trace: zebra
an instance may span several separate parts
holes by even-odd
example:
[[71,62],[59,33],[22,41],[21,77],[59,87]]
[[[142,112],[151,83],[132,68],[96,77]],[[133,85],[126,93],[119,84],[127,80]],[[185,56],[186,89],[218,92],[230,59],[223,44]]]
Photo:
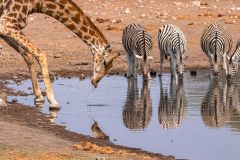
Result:
[[138,60],[140,60],[144,79],[150,80],[151,78],[149,70],[150,60],[152,60],[152,56],[150,56],[150,52],[152,48],[152,43],[151,36],[145,31],[143,26],[139,24],[134,23],[125,27],[123,31],[122,42],[124,48],[126,52],[126,55],[128,63],[128,69],[127,78],[132,77],[136,78],[137,74],[138,66]]
[[222,67],[225,71],[226,75],[228,74],[227,63],[227,55],[230,51],[232,47],[232,38],[230,34],[226,29],[223,24],[216,23],[212,23],[205,28],[202,34],[201,41],[201,47],[204,53],[208,56],[210,64],[209,73],[211,79],[219,77],[218,76],[218,74]]
[[228,78],[230,78],[235,75],[237,74],[238,70],[238,64],[240,60],[240,38],[237,42],[235,51],[234,52],[228,59],[228,66],[227,64],[228,70]]
[[160,52],[160,74],[162,74],[162,67],[164,59],[164,57],[166,58],[170,57],[169,62],[170,60],[171,70],[171,74],[176,80],[181,79],[183,78],[185,61],[187,57],[186,53],[186,40],[185,36],[178,26],[176,26],[171,24],[166,24],[160,28],[158,35],[158,44]]

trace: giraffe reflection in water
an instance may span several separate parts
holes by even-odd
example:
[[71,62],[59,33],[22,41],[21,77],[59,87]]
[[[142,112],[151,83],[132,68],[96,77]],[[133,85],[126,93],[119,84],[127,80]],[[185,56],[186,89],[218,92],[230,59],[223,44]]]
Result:
[[140,130],[145,129],[148,125],[151,119],[152,115],[152,101],[150,95],[150,81],[143,81],[141,93],[140,97],[139,94],[137,82],[137,79],[131,78],[129,79],[128,80],[128,87],[127,94],[122,116],[123,116],[123,122],[125,126],[129,129],[134,130]]
[[226,80],[224,84],[222,89],[218,81],[211,81],[209,87],[208,91],[204,99],[203,100],[201,107],[201,112],[202,118],[205,124],[210,127],[217,128],[223,127],[226,122],[229,121],[233,107],[238,107],[238,89],[237,84],[233,83],[230,82]]
[[178,128],[183,121],[186,116],[187,100],[186,100],[184,88],[183,81],[180,81],[177,83],[176,84],[174,79],[171,79],[170,86],[170,90],[168,87],[164,88],[163,85],[161,77],[160,79],[160,98],[158,114],[159,122],[161,126],[165,129],[173,129]]

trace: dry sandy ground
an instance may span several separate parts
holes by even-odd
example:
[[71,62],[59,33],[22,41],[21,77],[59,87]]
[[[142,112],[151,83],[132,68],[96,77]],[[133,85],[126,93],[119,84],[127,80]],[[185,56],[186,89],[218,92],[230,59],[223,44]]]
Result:
[[[159,51],[157,45],[157,33],[159,29],[163,24],[170,23],[177,25],[182,29],[186,36],[188,44],[188,59],[186,65],[187,69],[204,69],[208,68],[208,59],[201,51],[199,42],[202,31],[206,25],[212,22],[218,22],[223,23],[232,34],[234,44],[232,51],[234,50],[237,39],[240,37],[239,25],[240,19],[240,0],[211,0],[207,1],[185,0],[172,1],[166,0],[74,0],[92,19],[96,25],[100,28],[111,44],[114,49],[123,53],[114,63],[111,73],[126,73],[127,65],[123,48],[121,43],[122,29],[127,25],[133,22],[137,22],[143,24],[152,36],[154,45],[153,46],[152,55],[154,58],[151,68],[157,71],[159,70]],[[74,138],[70,135],[66,135],[63,127],[59,134],[55,132],[56,128],[50,129],[52,124],[38,122],[36,117],[40,114],[43,121],[45,116],[35,110],[33,111],[26,111],[22,105],[10,105],[9,103],[7,107],[1,107],[0,130],[0,159],[34,159],[52,159],[96,159],[100,155],[85,151],[75,151],[72,147],[74,143],[80,143],[84,136],[77,136],[72,132]],[[81,72],[90,76],[92,68],[92,57],[88,48],[84,43],[63,25],[50,17],[40,14],[35,14],[30,16],[28,20],[29,24],[23,31],[38,48],[47,53],[49,66],[52,75],[73,75],[78,76]],[[6,44],[4,41],[0,40],[0,75],[1,79],[18,79],[22,77],[28,77],[27,67],[22,57]],[[4,93],[10,94],[7,89],[1,88],[1,94]],[[120,156],[110,156],[110,159],[119,159]],[[99,23],[96,19],[105,19],[104,23]],[[165,64],[165,72],[169,69],[169,64]],[[106,145],[106,143],[101,141],[99,145]],[[129,156],[125,159],[130,159],[133,157]]]

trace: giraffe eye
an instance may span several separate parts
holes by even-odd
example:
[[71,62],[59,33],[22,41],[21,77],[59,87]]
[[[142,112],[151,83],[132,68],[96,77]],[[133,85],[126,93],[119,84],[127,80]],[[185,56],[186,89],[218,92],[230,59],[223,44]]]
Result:
[[105,59],[103,63],[103,64],[106,69],[107,67],[107,63]]

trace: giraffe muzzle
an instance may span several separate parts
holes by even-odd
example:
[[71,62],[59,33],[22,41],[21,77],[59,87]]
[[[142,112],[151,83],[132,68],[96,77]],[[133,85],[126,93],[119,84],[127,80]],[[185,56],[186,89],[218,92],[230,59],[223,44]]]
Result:
[[98,87],[98,82],[101,80],[92,79],[91,81],[92,85],[96,88]]

